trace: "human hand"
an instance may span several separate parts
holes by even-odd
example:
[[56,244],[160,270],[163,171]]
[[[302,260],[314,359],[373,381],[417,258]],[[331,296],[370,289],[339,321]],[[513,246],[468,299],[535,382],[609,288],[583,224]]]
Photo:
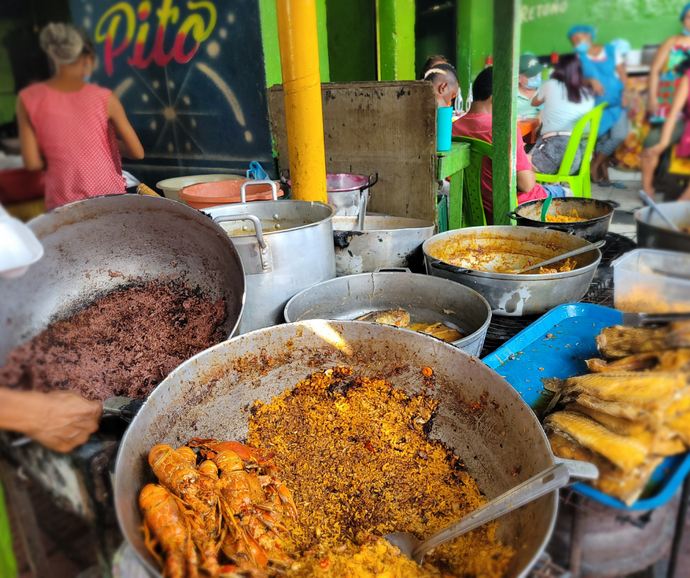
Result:
[[605,91],[603,86],[600,81],[599,81],[595,79],[590,79],[590,85],[596,96],[601,96],[603,95]]
[[647,104],[646,111],[648,115],[652,116],[656,114],[657,107],[656,98],[651,98],[651,96],[648,100]]
[[622,108],[627,109],[629,106],[629,99],[627,94],[625,92],[622,97]]
[[29,423],[24,429],[23,433],[49,448],[59,452],[68,452],[87,441],[90,434],[97,431],[103,409],[100,403],[87,400],[81,396],[71,391],[54,391],[49,393],[25,392],[33,397],[27,401]]

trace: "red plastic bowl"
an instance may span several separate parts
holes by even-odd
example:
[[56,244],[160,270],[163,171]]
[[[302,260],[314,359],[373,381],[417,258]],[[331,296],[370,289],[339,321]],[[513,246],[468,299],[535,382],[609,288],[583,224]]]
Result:
[[[241,202],[241,186],[249,180],[234,180],[195,184],[182,188],[179,193],[180,198],[188,205],[199,210],[216,206]],[[246,202],[272,199],[271,185],[255,185],[247,188]],[[278,185],[278,197],[283,196],[283,192]]]

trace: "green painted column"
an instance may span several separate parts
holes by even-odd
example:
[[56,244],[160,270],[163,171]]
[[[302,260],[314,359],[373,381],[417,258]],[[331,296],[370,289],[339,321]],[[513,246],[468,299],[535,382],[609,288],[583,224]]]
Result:
[[521,0],[494,0],[494,35],[493,106],[493,205],[494,223],[499,226],[512,224],[507,215],[516,205],[516,163],[517,121],[516,114],[518,67],[520,43],[520,14]]
[[378,42],[379,70],[379,81],[415,80],[415,0],[377,0]]
[[[265,64],[267,88],[282,83],[282,79],[276,8],[276,0],[259,0],[261,27]],[[330,82],[326,9],[326,0],[316,0],[316,5],[319,48],[319,63],[321,82]]]
[[466,99],[470,82],[483,70],[487,56],[493,53],[493,20],[494,8],[491,0],[459,0],[457,11],[457,67],[459,78],[459,83],[462,90],[463,99]]

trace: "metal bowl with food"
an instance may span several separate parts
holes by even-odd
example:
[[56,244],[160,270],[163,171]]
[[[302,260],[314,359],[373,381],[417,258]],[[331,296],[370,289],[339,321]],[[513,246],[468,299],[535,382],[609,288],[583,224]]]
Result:
[[660,216],[649,207],[638,210],[635,214],[635,219],[637,230],[637,242],[639,247],[685,252],[690,252],[690,201],[679,201],[681,202],[658,203],[657,205],[663,212],[681,231],[672,231]]
[[439,234],[427,240],[423,247],[428,274],[453,280],[475,290],[488,300],[494,314],[509,316],[541,314],[560,304],[579,301],[586,293],[602,256],[598,248],[567,261],[549,265],[545,272],[520,274],[514,272],[580,248],[592,245],[588,241],[563,232],[529,227],[489,226],[461,229]]
[[[9,280],[0,279],[0,366],[4,366],[14,348],[26,345],[58,321],[67,320],[89,308],[95,301],[131,287],[137,288],[152,282],[164,283],[182,281],[212,300],[225,299],[227,316],[221,327],[224,339],[232,336],[238,325],[244,303],[245,285],[242,264],[233,243],[220,226],[199,212],[180,203],[158,197],[123,194],[86,199],[65,205],[30,221],[29,226],[44,247],[44,256],[21,277]],[[108,485],[107,459],[88,462],[83,458],[100,445],[94,438],[76,452],[60,455],[35,442],[18,448],[10,444],[12,433],[2,432],[3,451],[11,455],[28,475],[73,512],[88,518],[111,507],[109,494],[102,489]],[[147,338],[153,347],[138,354],[144,358],[158,356],[153,360],[158,364],[163,358],[160,335],[148,333]],[[103,444],[110,448],[121,435],[104,419],[101,425]],[[96,366],[92,378],[94,391],[104,380],[105,364]],[[102,344],[88,343],[85,347],[91,359]],[[113,335],[124,325],[116,318],[110,318]],[[65,364],[72,368],[79,365],[72,360]],[[78,356],[73,342],[71,356]],[[142,384],[125,382],[135,388]],[[159,309],[157,314],[162,316],[166,312]]]
[[604,239],[609,229],[613,216],[615,207],[613,203],[589,198],[553,198],[546,214],[545,221],[541,221],[541,213],[545,200],[541,199],[525,202],[518,206],[509,216],[516,220],[517,226],[525,226],[560,230],[592,242]]
[[[176,448],[196,437],[245,442],[250,434],[249,424],[262,405],[316,372],[348,366],[358,378],[384,379],[407,396],[424,396],[435,408],[424,425],[430,439],[444,443],[462,463],[462,467],[475,481],[488,500],[556,464],[540,422],[514,389],[495,372],[452,345],[412,332],[367,322],[314,320],[262,329],[210,348],[176,369],[152,394],[131,424],[120,447],[115,468],[114,491],[119,524],[128,542],[153,576],[160,576],[159,565],[145,545],[138,495],[144,486],[156,479],[148,463],[150,450],[159,443]],[[525,576],[544,548],[553,530],[558,496],[554,492],[499,519],[494,537],[514,552],[503,574],[507,577]],[[318,481],[339,471],[325,457],[312,463],[305,475]],[[308,514],[299,515],[299,508],[309,508],[300,495],[294,494],[299,520],[307,524],[315,523]],[[388,475],[384,470],[371,477],[377,487]],[[351,440],[372,457],[367,440]],[[304,444],[308,443],[309,429],[304,422]],[[370,491],[353,484],[351,492]],[[409,519],[409,512],[400,512],[401,520]],[[336,423],[340,418],[334,414],[328,419]],[[420,457],[420,468],[424,469],[424,457]],[[341,478],[348,480],[348,472],[342,472]]]
[[381,267],[405,267],[419,272],[423,270],[423,256],[421,250],[422,243],[434,234],[434,223],[422,220],[381,215],[365,215],[363,230],[359,228],[358,217],[342,216],[335,216],[333,220],[333,230],[337,275],[341,276],[372,272]]
[[487,301],[476,291],[448,280],[412,273],[408,270],[401,269],[397,271],[386,270],[338,278],[324,282],[306,289],[293,297],[285,307],[285,318],[287,322],[302,321],[312,319],[353,320],[362,318],[425,333],[451,343],[474,356],[480,355],[491,318],[491,309]]

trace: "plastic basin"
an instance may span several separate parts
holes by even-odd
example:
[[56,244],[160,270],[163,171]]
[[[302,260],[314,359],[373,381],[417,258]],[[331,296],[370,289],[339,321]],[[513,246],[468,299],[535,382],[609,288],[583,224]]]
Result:
[[[202,183],[184,187],[179,193],[180,199],[191,207],[198,209],[204,209],[216,206],[237,203],[241,202],[241,188],[243,183],[248,182],[247,179],[238,180]],[[246,202],[254,201],[269,200],[273,199],[271,185],[255,185],[247,188]],[[283,195],[282,189],[278,188],[278,197]]]

